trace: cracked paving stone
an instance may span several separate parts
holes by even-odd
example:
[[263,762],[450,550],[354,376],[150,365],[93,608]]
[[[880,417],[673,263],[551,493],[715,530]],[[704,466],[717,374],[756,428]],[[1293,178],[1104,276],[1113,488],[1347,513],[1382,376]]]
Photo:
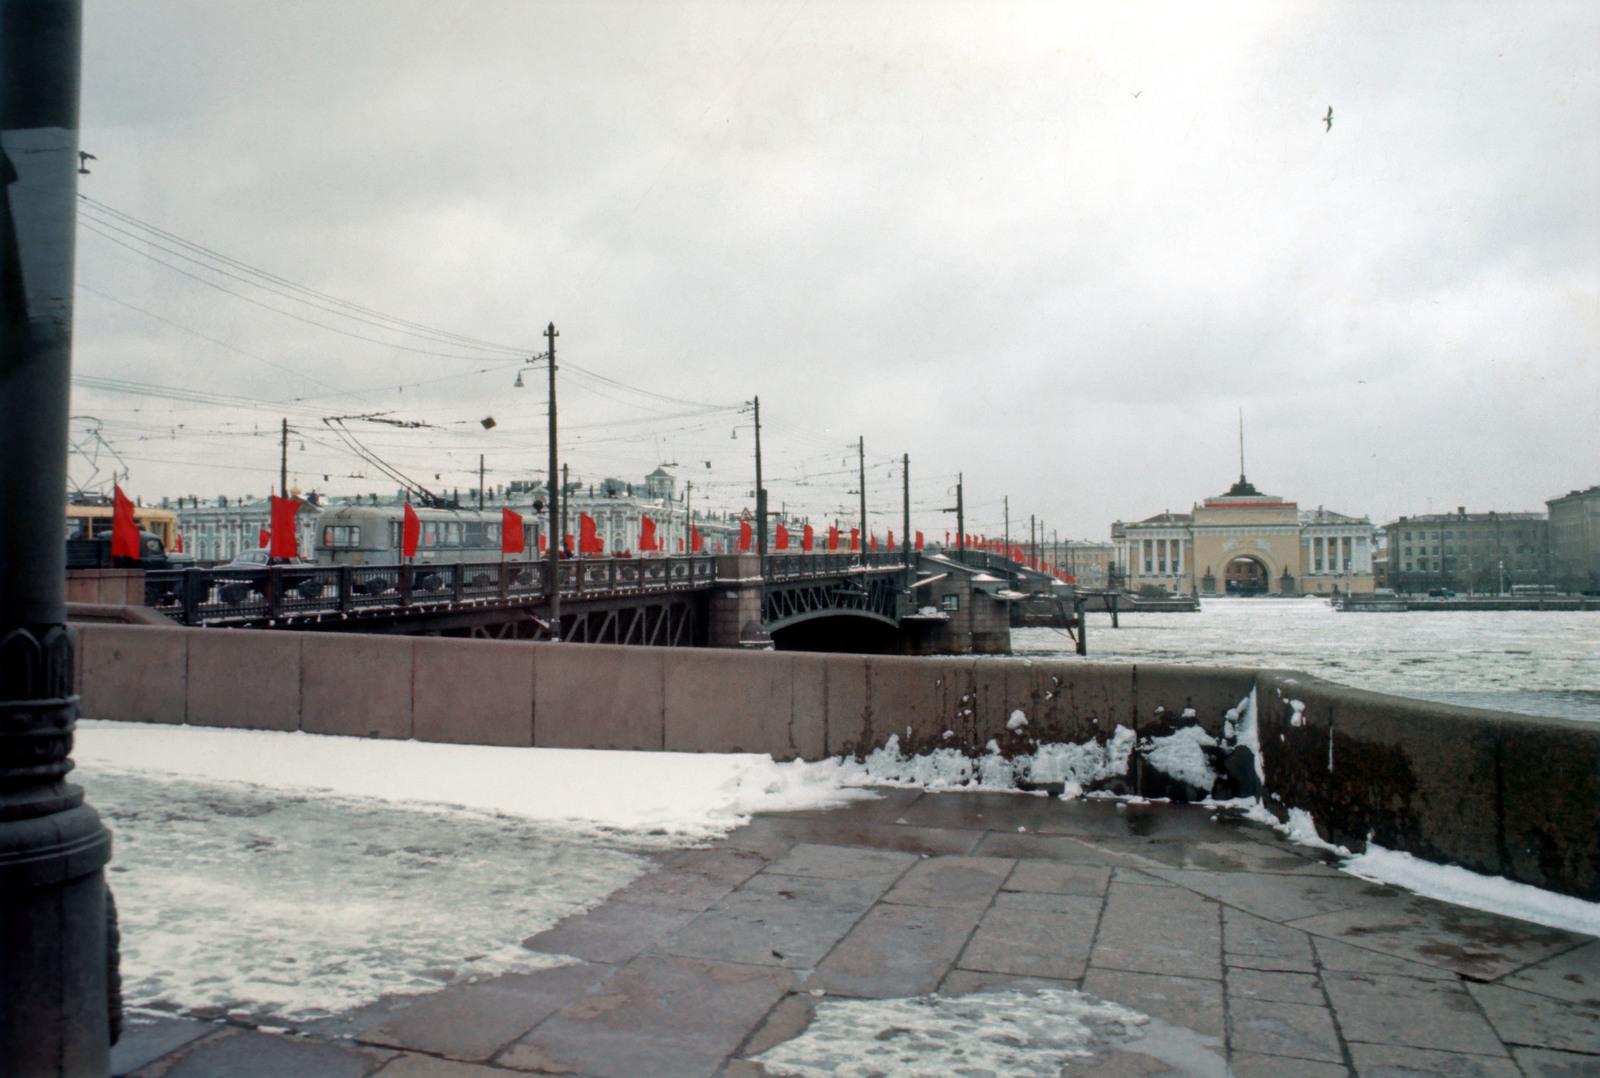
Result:
[[1323,1008],[1326,1002],[1316,976],[1308,974],[1247,969],[1230,969],[1227,978],[1227,991],[1230,997],[1242,999],[1292,1003]]
[[1346,1041],[1409,1047],[1490,1056],[1506,1056],[1502,1043],[1472,998],[1460,984],[1389,976],[1324,971],[1323,982]]
[[1112,869],[1102,865],[1080,865],[1034,860],[1019,860],[1003,886],[1003,892],[1038,892],[1054,894],[1099,897],[1105,894]]
[[1110,888],[1090,961],[1094,967],[1221,980],[1221,927],[1219,905],[1187,891],[1115,885]]
[[1405,900],[1361,907],[1292,921],[1293,927],[1399,957],[1444,968],[1476,980],[1493,980],[1573,948],[1586,939],[1564,931],[1410,895]]
[[1332,1018],[1326,1007],[1230,997],[1229,1004],[1230,1046],[1237,1050],[1262,1054],[1339,1063],[1343,1056]]
[[1506,1043],[1534,1048],[1548,1048],[1600,1055],[1600,1010],[1556,1001],[1517,989],[1499,985],[1467,984],[1467,991],[1476,999],[1496,1031]]
[[975,910],[883,905],[873,908],[817,968],[816,981],[831,994],[876,999],[912,997],[933,992],[966,943],[979,917]]
[[1600,939],[1528,967],[1496,983],[1594,1008],[1600,1008]]
[[1223,907],[1223,922],[1224,960],[1228,966],[1267,971],[1313,973],[1316,969],[1311,940],[1308,934],[1230,907]]
[[1522,1048],[1512,1048],[1513,1056],[1528,1078],[1600,1078],[1600,1056],[1587,1055],[1542,1049]]
[[1015,865],[1012,859],[960,857],[937,857],[915,864],[883,897],[882,902],[925,907],[937,907],[981,910],[987,907]]
[[1360,1078],[1521,1078],[1518,1067],[1508,1058],[1388,1045],[1353,1043],[1349,1047]]
[[1078,914],[993,909],[984,915],[956,964],[961,968],[978,971],[1069,980],[1082,977],[1087,966],[1094,932],[1094,919],[1101,900],[1090,898],[1078,898],[1084,909]]
[[1171,1023],[1220,1040],[1225,1033],[1222,984],[1212,980],[1097,969],[1091,969],[1083,979],[1083,991],[1099,998],[1122,1004]]
[[509,1068],[577,1073],[598,1078],[711,1078],[761,1018],[796,985],[797,977],[787,970],[646,955],[618,971],[596,991],[558,1012],[500,1055],[495,1062]]

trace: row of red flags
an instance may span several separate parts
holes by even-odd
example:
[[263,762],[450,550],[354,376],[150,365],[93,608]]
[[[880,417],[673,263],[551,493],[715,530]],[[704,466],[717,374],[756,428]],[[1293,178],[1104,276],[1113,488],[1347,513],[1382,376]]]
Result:
[[[295,558],[298,554],[294,517],[303,506],[298,500],[270,496],[270,528],[260,530],[259,540],[273,558]],[[140,558],[138,529],[133,517],[134,505],[117,485],[113,488],[112,557]],[[1000,554],[1025,567],[1072,582],[1073,576],[1012,544],[978,535],[967,535],[966,547]],[[501,547],[503,554],[523,554],[526,550],[522,515],[508,508],[502,510]],[[579,513],[578,554],[601,554],[605,541],[599,536],[595,520],[588,513]],[[421,533],[420,520],[410,503],[404,504],[402,530],[402,557],[415,557]],[[640,552],[657,552],[663,549],[657,525],[648,515],[641,517]],[[836,525],[827,529],[825,551],[860,550],[861,529],[850,528],[848,548],[841,545],[842,533]],[[754,546],[751,522],[742,521],[736,550],[747,553]],[[791,535],[782,523],[776,525],[773,550],[782,552],[790,549]],[[808,552],[815,550],[816,537],[811,524],[803,527],[800,550]],[[691,525],[690,549],[699,553],[705,548],[697,527]],[[914,532],[914,549],[924,550],[923,532]],[[868,534],[868,550],[879,549],[876,533]],[[886,549],[895,549],[894,532],[887,532]],[[547,552],[546,536],[538,536],[539,553]],[[181,534],[174,543],[174,552],[183,551]],[[566,549],[573,550],[573,536],[565,535]],[[678,552],[684,551],[685,540],[677,538]],[[950,545],[950,532],[945,532],[946,547]]]
[[[271,496],[269,516],[271,527],[259,530],[259,545],[269,549],[269,555],[274,558],[294,558],[298,556],[295,517],[304,504],[294,499]],[[121,490],[119,485],[114,485],[111,539],[111,557],[141,558],[139,530],[134,517],[135,504]],[[182,534],[175,533],[172,552],[183,553]]]

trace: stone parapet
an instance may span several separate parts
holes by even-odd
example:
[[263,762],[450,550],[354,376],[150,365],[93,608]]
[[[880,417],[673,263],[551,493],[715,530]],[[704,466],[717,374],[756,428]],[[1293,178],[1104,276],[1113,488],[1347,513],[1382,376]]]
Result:
[[[992,740],[1007,756],[1029,752],[1037,743],[1106,741],[1120,725],[1148,737],[1194,723],[1220,740],[1228,715],[1255,693],[1267,807],[1309,811],[1325,838],[1359,850],[1366,842],[1587,898],[1600,900],[1600,724],[1462,708],[1356,690],[1294,672],[1237,668],[958,656],[917,657],[661,648],[88,624],[79,626],[78,674],[83,717],[513,746],[764,753],[781,760],[867,753],[896,738],[903,752],[980,751]],[[1139,793],[1142,772],[1129,777]]]

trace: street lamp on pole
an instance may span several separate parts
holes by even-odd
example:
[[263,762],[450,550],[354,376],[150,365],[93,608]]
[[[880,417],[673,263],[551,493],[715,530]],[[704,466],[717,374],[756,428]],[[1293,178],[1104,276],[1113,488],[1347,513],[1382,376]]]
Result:
[[[543,361],[548,362],[548,414],[547,551],[547,566],[549,586],[549,629],[552,640],[560,640],[560,613],[559,544],[560,498],[565,494],[561,489],[558,461],[555,338],[559,335],[552,322],[545,331],[548,347],[545,353],[530,357],[525,361],[526,365],[535,365]],[[520,368],[514,385],[521,387],[524,383]]]

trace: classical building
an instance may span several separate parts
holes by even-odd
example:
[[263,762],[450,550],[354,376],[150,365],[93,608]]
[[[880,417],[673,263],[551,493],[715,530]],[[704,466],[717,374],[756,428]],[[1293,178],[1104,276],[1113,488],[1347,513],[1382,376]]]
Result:
[[1548,582],[1548,523],[1544,514],[1529,512],[1498,512],[1468,513],[1462,506],[1453,514],[1434,514],[1401,518],[1383,526],[1389,556],[1388,567],[1389,586],[1400,592],[1422,592],[1442,588],[1466,592],[1498,593],[1516,585],[1541,585]]
[[1294,502],[1260,492],[1242,476],[1226,494],[1206,499],[1187,513],[1164,512],[1142,521],[1112,524],[1116,582],[1130,591],[1152,586],[1175,593],[1259,595],[1372,591],[1373,586],[1372,527],[1369,518],[1348,516],[1323,509],[1303,510]]
[[1548,540],[1552,583],[1567,590],[1600,592],[1600,484],[1581,491],[1574,491],[1546,502],[1548,513]]
[[[161,507],[173,510],[177,515],[177,531],[184,544],[184,551],[200,562],[228,562],[246,552],[261,547],[260,533],[270,528],[270,501],[265,498],[219,496],[213,499],[202,500],[194,496],[185,496],[174,499],[162,498]],[[302,557],[309,559],[313,541],[315,517],[321,508],[316,493],[307,496],[309,507],[296,515],[297,545]],[[291,497],[302,498],[302,491],[297,487],[290,490]]]

